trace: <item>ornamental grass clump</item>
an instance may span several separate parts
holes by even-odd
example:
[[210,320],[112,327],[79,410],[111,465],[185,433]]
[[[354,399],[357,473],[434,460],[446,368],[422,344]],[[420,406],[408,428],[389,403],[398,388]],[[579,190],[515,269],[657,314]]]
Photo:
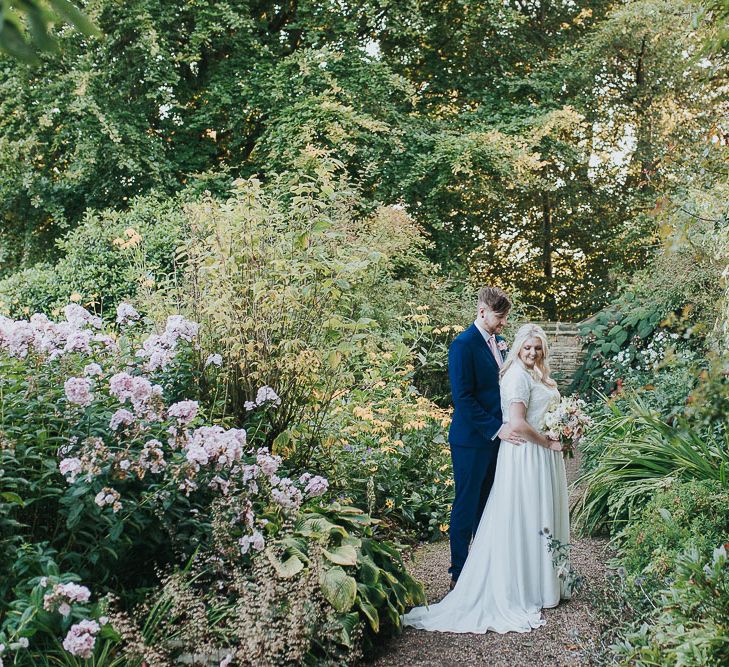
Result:
[[669,485],[674,481],[703,480],[725,481],[729,462],[729,432],[698,432],[687,419],[677,419],[670,425],[648,410],[637,397],[628,403],[628,411],[624,412],[615,404],[610,405],[610,414],[597,423],[584,447],[587,457],[595,460],[594,467],[584,472],[575,483],[585,489],[574,505],[573,519],[585,533],[594,533],[605,528],[618,530],[637,517],[644,504],[659,490]]

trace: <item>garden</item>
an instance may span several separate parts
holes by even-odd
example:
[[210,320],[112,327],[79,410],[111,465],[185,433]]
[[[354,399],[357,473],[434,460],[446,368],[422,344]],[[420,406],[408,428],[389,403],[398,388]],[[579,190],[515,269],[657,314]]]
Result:
[[370,663],[403,632],[402,614],[426,601],[426,586],[412,566],[430,545],[446,545],[454,486],[448,435],[452,409],[447,368],[448,345],[472,320],[478,285],[504,287],[515,301],[509,330],[529,320],[578,323],[582,350],[575,379],[561,391],[584,399],[594,424],[580,444],[571,515],[573,535],[606,538],[602,573],[576,594],[591,608],[591,632],[567,638],[574,664],[729,665],[729,223],[727,55],[729,8],[723,1],[694,6],[679,0],[555,3],[422,3],[212,2],[5,0],[0,9],[0,667],[137,667],[163,665],[349,665]]

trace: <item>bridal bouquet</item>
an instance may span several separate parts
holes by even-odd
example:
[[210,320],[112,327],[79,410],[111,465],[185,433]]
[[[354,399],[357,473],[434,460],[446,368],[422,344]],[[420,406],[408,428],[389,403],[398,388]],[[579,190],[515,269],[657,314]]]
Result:
[[554,439],[559,439],[562,445],[564,458],[574,458],[574,447],[584,434],[586,430],[592,426],[593,422],[590,416],[586,414],[585,409],[586,404],[582,399],[564,398],[546,413],[544,419],[544,430],[547,436]]

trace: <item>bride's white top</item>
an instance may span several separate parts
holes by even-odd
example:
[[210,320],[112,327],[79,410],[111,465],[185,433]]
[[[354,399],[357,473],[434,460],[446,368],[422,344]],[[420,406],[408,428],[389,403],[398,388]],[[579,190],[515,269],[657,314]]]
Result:
[[[564,544],[569,543],[569,519],[566,476],[562,454],[529,442],[519,446],[503,440],[500,446],[494,483],[466,562],[455,589],[439,603],[414,609],[404,616],[404,624],[421,629],[465,633],[483,633],[490,630],[502,633],[511,631],[526,632],[545,623],[541,616],[541,609],[556,606],[563,595],[544,529],[554,538]],[[520,401],[526,405],[526,420],[537,430],[542,431],[545,413],[559,401],[559,391],[534,379],[517,359],[501,380],[501,401],[504,420],[508,421],[510,404]]]

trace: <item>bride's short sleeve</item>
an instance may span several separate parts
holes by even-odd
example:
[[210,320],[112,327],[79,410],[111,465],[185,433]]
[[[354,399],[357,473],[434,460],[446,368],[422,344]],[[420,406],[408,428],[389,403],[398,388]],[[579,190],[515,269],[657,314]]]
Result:
[[503,377],[500,392],[501,390],[502,403],[505,407],[507,411],[513,402],[521,402],[528,408],[531,391],[531,377],[524,371],[513,365]]

